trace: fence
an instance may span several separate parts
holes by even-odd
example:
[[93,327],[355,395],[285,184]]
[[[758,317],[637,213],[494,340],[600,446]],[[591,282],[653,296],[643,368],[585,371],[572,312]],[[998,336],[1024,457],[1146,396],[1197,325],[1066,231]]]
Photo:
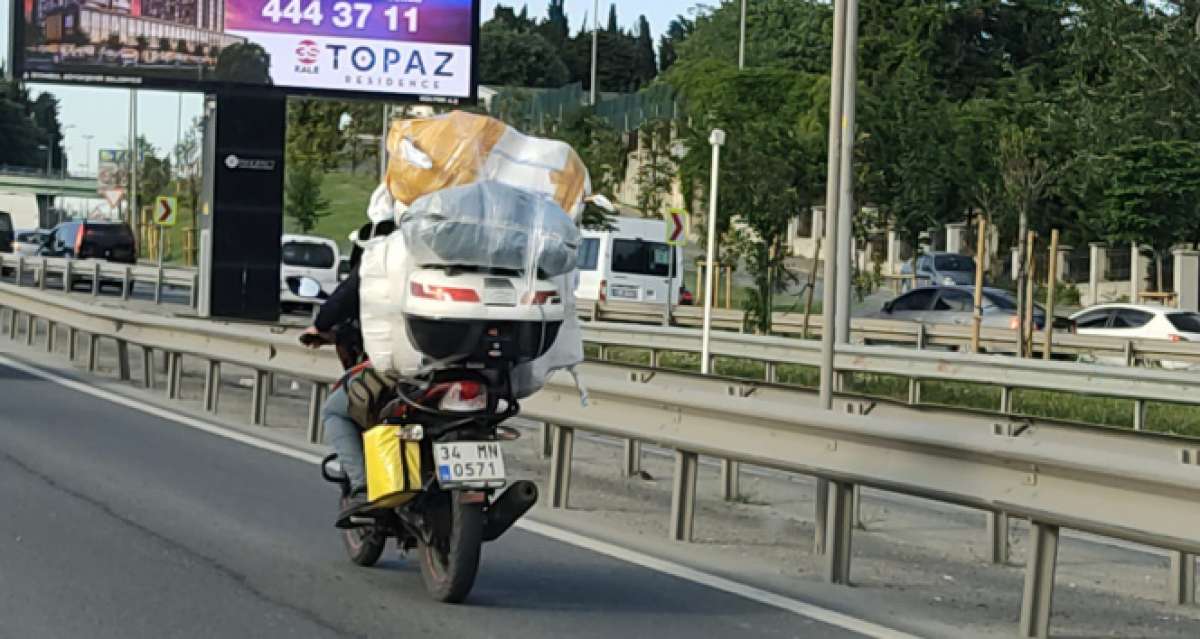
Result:
[[[552,508],[569,505],[572,449],[576,430],[657,443],[672,450],[675,461],[669,531],[673,539],[690,542],[694,525],[698,459],[701,454],[817,477],[829,483],[827,508],[818,511],[819,546],[826,580],[844,585],[850,579],[855,487],[862,486],[1029,519],[1033,531],[1019,624],[1022,637],[1043,637],[1049,634],[1058,543],[1062,527],[1168,549],[1172,552],[1171,595],[1179,602],[1194,602],[1195,553],[1200,553],[1200,458],[1200,449],[1171,439],[1013,422],[993,425],[961,417],[926,414],[884,419],[820,410],[799,410],[796,396],[775,397],[710,377],[630,374],[629,370],[590,364],[583,369],[592,400],[584,407],[568,375],[551,378],[545,390],[524,402],[523,415],[545,422],[543,444],[548,443],[551,471],[548,499]],[[266,414],[268,376],[275,373],[311,382],[309,439],[319,438],[317,412],[326,386],[341,373],[333,355],[305,350],[290,336],[271,334],[266,330],[92,308],[76,301],[0,283],[0,309],[7,311],[8,337],[17,338],[23,323],[26,341],[32,344],[42,323],[49,352],[62,328],[68,328],[72,357],[80,332],[86,335],[88,369],[96,369],[99,339],[115,340],[121,379],[129,379],[129,347],[163,350],[168,356],[167,396],[174,398],[179,394],[182,356],[187,355],[208,361],[204,399],[206,410],[214,410],[222,363],[229,362],[255,369],[251,422],[262,425]]]
[[11,270],[16,285],[24,285],[26,273],[32,276],[37,287],[44,290],[48,288],[50,276],[58,276],[60,290],[67,293],[74,292],[76,283],[87,282],[90,295],[97,296],[103,283],[112,282],[120,285],[122,299],[129,299],[133,292],[134,283],[140,282],[153,286],[155,303],[162,303],[164,287],[169,286],[188,289],[188,306],[195,307],[198,288],[198,273],[195,269],[183,268],[168,268],[146,265],[133,265],[107,262],[102,260],[75,260],[62,258],[30,257],[0,253],[0,273]]

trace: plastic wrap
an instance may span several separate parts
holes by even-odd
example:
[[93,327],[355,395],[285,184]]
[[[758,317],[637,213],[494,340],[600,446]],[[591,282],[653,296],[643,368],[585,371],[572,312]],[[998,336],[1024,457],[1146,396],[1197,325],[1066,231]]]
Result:
[[413,262],[417,264],[480,266],[556,276],[574,271],[581,233],[568,215],[553,200],[497,182],[487,181],[443,190],[425,196],[414,202],[402,219],[400,226]]
[[496,181],[549,197],[574,219],[582,212],[584,199],[590,194],[590,184],[586,168],[574,150],[563,142],[524,135],[504,123],[489,117],[457,111],[435,117],[395,121],[389,131],[387,145],[389,156],[386,185],[396,201],[407,207],[423,196],[440,190],[481,181]]

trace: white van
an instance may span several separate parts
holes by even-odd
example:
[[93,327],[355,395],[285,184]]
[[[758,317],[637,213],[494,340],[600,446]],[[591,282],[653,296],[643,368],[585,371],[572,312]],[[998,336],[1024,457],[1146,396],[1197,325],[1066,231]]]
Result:
[[322,237],[298,235],[282,235],[281,279],[280,286],[281,302],[285,304],[312,304],[314,300],[299,297],[293,294],[287,284],[288,277],[309,277],[319,282],[323,291],[327,294],[331,294],[339,284],[339,250],[336,241]]
[[[602,301],[622,301],[664,304],[670,290],[672,305],[679,305],[683,279],[683,258],[681,249],[673,249],[665,242],[667,226],[665,220],[619,217],[613,220],[615,229],[611,231],[583,230],[578,262],[579,282],[576,291],[576,297],[583,300]],[[675,262],[672,285],[667,285],[671,259]]]

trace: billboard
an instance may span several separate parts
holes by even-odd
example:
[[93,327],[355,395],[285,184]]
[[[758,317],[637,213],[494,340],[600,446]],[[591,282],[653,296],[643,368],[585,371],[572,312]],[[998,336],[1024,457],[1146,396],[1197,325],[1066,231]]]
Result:
[[27,81],[84,83],[204,91],[228,87],[274,86],[290,93],[354,94],[453,103],[475,99],[480,0],[15,0],[18,14],[14,30],[16,73]]

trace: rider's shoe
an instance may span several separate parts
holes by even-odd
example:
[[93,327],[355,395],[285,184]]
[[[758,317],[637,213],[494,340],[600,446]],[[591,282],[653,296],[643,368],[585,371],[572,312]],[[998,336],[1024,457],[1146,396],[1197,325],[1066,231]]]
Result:
[[341,509],[338,516],[336,524],[337,528],[350,528],[355,527],[351,520],[352,516],[366,510],[369,505],[366,488],[360,487],[352,491],[348,496],[343,498],[341,504]]

